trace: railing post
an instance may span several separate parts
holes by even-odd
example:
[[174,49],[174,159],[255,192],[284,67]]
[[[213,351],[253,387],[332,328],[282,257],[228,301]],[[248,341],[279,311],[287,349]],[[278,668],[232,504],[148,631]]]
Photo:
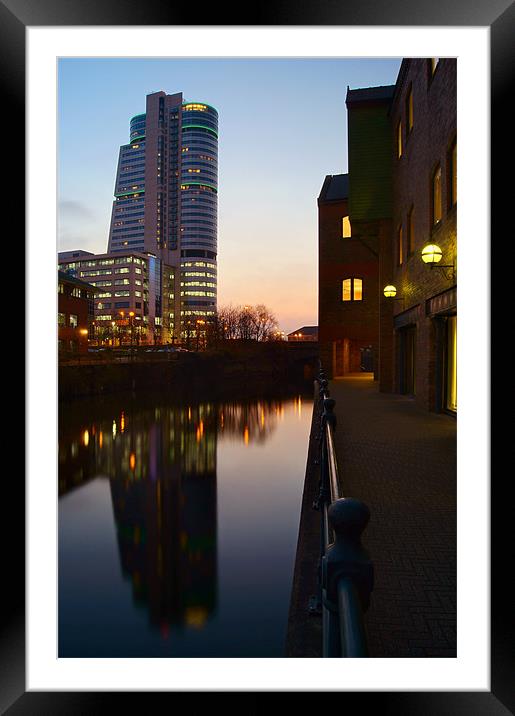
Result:
[[[369,508],[359,500],[351,498],[340,498],[331,504],[328,510],[328,518],[335,536],[335,541],[327,550],[322,562],[322,579],[324,606],[333,617],[328,624],[330,632],[325,638],[329,646],[324,656],[367,657],[367,650],[362,615],[368,608],[373,587],[373,566],[368,554],[361,543],[361,536],[368,523],[370,516]],[[332,645],[339,645],[339,653],[335,653]],[[340,631],[340,639],[334,632],[336,628]],[[345,608],[345,612],[341,613],[339,608]]]

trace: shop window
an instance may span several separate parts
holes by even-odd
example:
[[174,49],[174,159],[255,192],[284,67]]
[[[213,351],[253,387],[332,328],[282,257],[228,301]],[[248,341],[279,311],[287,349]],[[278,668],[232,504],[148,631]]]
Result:
[[457,411],[457,316],[450,316],[447,320],[446,358],[446,396],[445,405],[447,409],[454,412]]

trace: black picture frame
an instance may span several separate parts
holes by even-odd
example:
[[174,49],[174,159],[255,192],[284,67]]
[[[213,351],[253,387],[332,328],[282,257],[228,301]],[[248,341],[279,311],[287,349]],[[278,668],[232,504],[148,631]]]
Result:
[[[9,169],[8,205],[17,217],[17,237],[21,234],[21,220],[25,213],[24,201],[25,91],[25,31],[27,26],[126,25],[197,25],[192,19],[203,18],[202,26],[253,25],[344,25],[489,27],[491,38],[491,197],[491,235],[498,234],[513,200],[507,195],[511,182],[504,180],[503,167],[513,145],[512,115],[508,108],[514,87],[515,5],[507,0],[484,0],[428,3],[417,0],[408,4],[399,0],[373,0],[297,3],[278,1],[269,7],[250,8],[247,18],[235,17],[234,12],[214,4],[188,11],[188,4],[174,5],[155,0],[138,3],[131,0],[103,0],[102,4],[73,0],[0,0],[0,78],[2,103],[9,116],[9,146],[15,150]],[[347,692],[340,694],[344,708],[367,707],[378,713],[414,716],[424,714],[500,716],[515,712],[513,598],[510,577],[509,547],[512,543],[509,514],[509,470],[505,470],[491,486],[491,691],[401,692]],[[9,512],[11,523],[9,539],[4,542],[4,603],[0,649],[0,711],[11,715],[97,713],[120,709],[120,698],[130,698],[131,707],[149,711],[159,699],[175,700],[182,692],[152,693],[25,691],[25,487],[19,467],[6,469],[4,514]],[[270,694],[231,693],[231,701],[238,711],[254,713]],[[204,705],[217,708],[222,693],[199,693],[187,694],[194,713]],[[504,445],[509,444],[507,426],[491,432],[491,456],[502,454]],[[490,299],[493,305],[498,305],[509,261],[492,284]],[[491,416],[501,405],[494,393],[491,402]],[[283,692],[270,695],[281,705]],[[19,270],[20,262],[18,245],[15,258]]]

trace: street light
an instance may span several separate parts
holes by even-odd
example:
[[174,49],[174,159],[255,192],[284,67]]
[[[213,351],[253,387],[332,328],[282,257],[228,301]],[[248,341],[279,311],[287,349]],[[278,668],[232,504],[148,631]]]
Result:
[[445,265],[440,264],[442,257],[442,250],[437,244],[426,244],[422,250],[421,255],[422,261],[430,267],[431,269],[436,268],[440,269],[447,280],[452,280],[454,284],[456,278],[456,271],[454,257],[453,260],[453,264]]
[[404,301],[404,297],[396,297],[397,290],[395,286],[391,284],[388,285],[383,288],[383,293],[386,298],[388,302],[396,300],[398,301],[399,300]]
[[133,311],[131,311],[129,312],[130,322],[130,344],[132,348],[133,342],[133,329],[134,315],[135,315]]

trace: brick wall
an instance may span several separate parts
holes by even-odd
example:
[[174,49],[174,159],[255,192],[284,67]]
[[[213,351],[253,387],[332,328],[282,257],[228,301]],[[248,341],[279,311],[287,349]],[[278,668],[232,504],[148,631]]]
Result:
[[[453,284],[439,270],[430,268],[422,262],[420,255],[424,244],[437,243],[443,251],[442,264],[450,264],[457,259],[456,205],[449,206],[450,183],[449,164],[449,152],[456,139],[456,59],[441,59],[432,78],[429,69],[429,59],[407,61],[404,76],[398,86],[391,110],[392,156],[393,172],[392,177],[393,195],[392,230],[394,241],[392,255],[392,280],[404,302],[396,301],[393,310],[395,315],[420,304],[420,318],[417,325],[415,381],[415,398],[426,408],[435,409],[435,363],[436,359],[434,319],[425,316],[425,304],[427,299],[448,289]],[[435,167],[440,164],[442,171],[442,219],[435,227],[432,221],[432,178]],[[407,250],[408,214],[412,206],[414,213],[414,252],[410,257]],[[413,127],[410,133],[406,134],[406,97],[411,86],[413,94]],[[398,226],[403,227],[404,259],[402,265],[398,265],[396,239]],[[399,119],[403,126],[403,153],[399,159],[396,153],[396,132]],[[398,386],[399,378],[396,374],[395,382]]]
[[[328,202],[319,202],[319,336],[320,356],[327,372],[333,374],[334,360],[341,357],[334,352],[349,356],[344,362],[347,373],[359,370],[360,348],[371,345],[376,353],[378,346],[378,321],[379,317],[378,294],[378,233],[377,222],[351,224],[352,238],[342,238],[342,218],[348,214],[348,200]],[[342,281],[346,278],[361,278],[363,282],[363,299],[359,301],[342,301]],[[336,349],[334,342],[342,342]]]

